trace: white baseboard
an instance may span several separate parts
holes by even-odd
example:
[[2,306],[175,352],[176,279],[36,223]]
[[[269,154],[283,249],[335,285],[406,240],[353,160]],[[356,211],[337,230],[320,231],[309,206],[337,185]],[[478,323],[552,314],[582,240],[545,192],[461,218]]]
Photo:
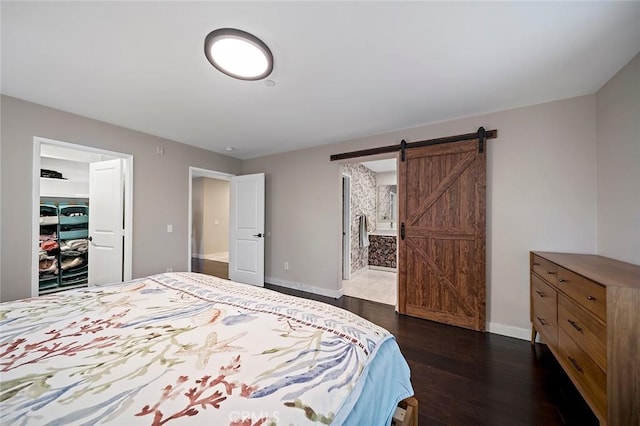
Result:
[[506,336],[520,339],[529,341],[531,337],[531,329],[516,327],[499,323],[495,323],[489,322],[487,325],[487,331],[491,333]]
[[298,290],[323,296],[334,298],[339,298],[343,296],[343,290],[331,290],[310,285],[301,283],[287,281],[271,277],[265,277],[265,283],[292,289]]
[[192,256],[194,258],[203,259],[207,259],[207,255],[203,254],[192,253],[191,257]]

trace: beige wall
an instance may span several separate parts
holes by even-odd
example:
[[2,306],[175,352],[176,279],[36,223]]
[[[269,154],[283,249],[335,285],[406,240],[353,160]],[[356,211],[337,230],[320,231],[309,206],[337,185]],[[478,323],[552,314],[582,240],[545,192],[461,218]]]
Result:
[[205,181],[205,209],[204,232],[207,237],[205,240],[205,254],[211,254],[227,252],[229,249],[229,212],[230,182],[224,180],[207,178]]
[[633,263],[640,264],[640,53],[596,93],[597,136],[598,254]]
[[[1,96],[2,140],[1,195],[2,205],[1,265],[0,298],[4,301],[30,296],[31,249],[33,156],[33,137],[37,136],[134,155],[133,266],[133,276],[138,277],[161,272],[168,268],[187,270],[189,166],[237,174],[241,169],[241,161],[208,151],[49,108],[9,97]],[[165,149],[165,155],[155,155],[158,144]],[[166,233],[167,224],[173,224],[174,233]]]
[[[341,290],[340,183],[338,163],[328,161],[331,154],[398,143],[403,139],[414,141],[475,131],[480,126],[498,130],[499,138],[488,141],[487,158],[487,261],[488,321],[490,330],[526,338],[530,332],[529,305],[528,252],[532,249],[596,253],[596,208],[595,95],[577,98],[457,120],[344,142],[245,161],[242,168],[245,173],[265,172],[267,181],[266,196],[266,231],[271,234],[267,237],[265,266],[267,281],[318,290],[325,294],[339,294]],[[282,268],[285,261],[290,265],[289,271]]]
[[[264,172],[266,184],[265,195],[265,278],[267,282],[308,286],[308,290],[319,289],[329,295],[338,295],[338,271],[341,271],[340,225],[341,221],[340,196],[341,179],[338,164],[329,162],[329,155],[334,152],[327,146],[321,146],[300,151],[296,151],[245,161],[243,173],[255,173]],[[284,271],[283,262],[289,262],[289,269]]]
[[381,185],[397,185],[397,171],[394,171],[390,172],[386,172],[376,173],[376,185],[380,186]]
[[229,195],[230,185],[228,181],[210,178],[194,178],[193,190],[194,238],[195,247],[192,249],[194,254],[203,255],[210,255],[228,251],[229,231]]

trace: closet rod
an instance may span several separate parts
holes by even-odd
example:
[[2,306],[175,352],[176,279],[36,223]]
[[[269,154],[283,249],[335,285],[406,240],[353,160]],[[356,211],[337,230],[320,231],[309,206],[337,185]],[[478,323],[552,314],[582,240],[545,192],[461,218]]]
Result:
[[[407,143],[405,143],[405,149],[411,148],[440,144],[464,141],[475,139],[480,139],[481,129],[484,134],[484,139],[490,139],[497,138],[497,130],[489,130],[485,131],[481,126],[477,132],[452,136]],[[337,154],[330,155],[330,161],[334,161],[381,154],[400,151],[402,144],[386,146]]]

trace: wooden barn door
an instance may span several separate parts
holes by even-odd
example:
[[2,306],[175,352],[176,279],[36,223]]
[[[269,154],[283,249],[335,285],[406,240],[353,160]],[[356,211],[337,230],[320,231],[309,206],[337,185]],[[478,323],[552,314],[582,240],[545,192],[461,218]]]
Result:
[[480,152],[478,139],[468,141],[411,148],[405,151],[405,161],[399,161],[398,185],[399,201],[399,221],[401,228],[399,246],[399,313],[481,331],[485,330],[485,210],[486,164],[485,154]]

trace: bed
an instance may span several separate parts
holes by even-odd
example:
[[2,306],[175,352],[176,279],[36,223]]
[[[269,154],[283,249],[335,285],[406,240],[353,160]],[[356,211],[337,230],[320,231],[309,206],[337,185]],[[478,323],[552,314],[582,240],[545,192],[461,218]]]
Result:
[[322,303],[196,273],[166,273],[122,283],[87,288],[0,304],[0,424],[82,425],[86,424],[145,425],[184,424],[251,426],[277,424],[290,425],[389,425],[397,404],[413,395],[408,366],[391,333],[350,312]]

